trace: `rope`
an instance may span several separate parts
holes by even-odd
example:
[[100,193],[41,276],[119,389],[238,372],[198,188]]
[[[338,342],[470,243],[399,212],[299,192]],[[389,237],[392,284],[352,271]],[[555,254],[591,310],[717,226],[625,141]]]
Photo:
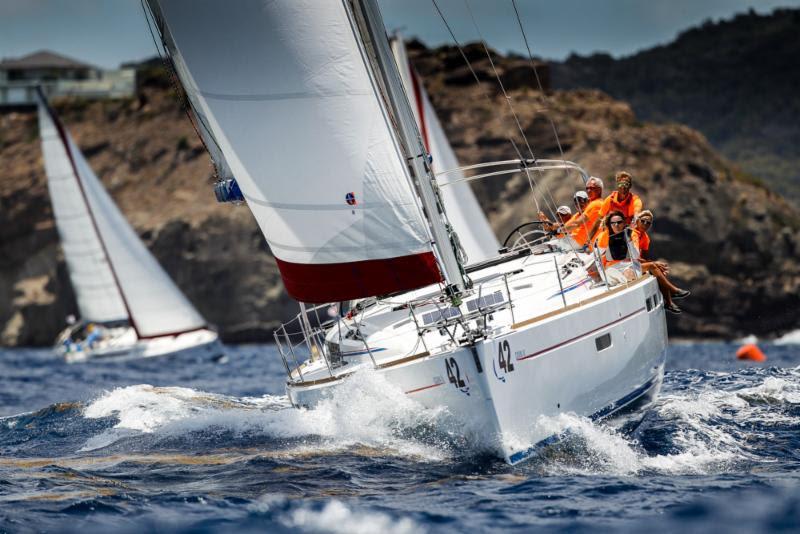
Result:
[[[543,87],[539,74],[534,62],[530,46],[524,28],[518,8],[515,0],[511,0],[512,4],[521,34],[527,51],[529,63],[534,75],[544,105],[543,109],[549,111],[551,106]],[[548,112],[546,115],[551,127],[561,158],[562,162],[566,162],[562,145],[554,122],[551,115]],[[587,234],[587,240],[589,231],[585,219],[582,224]],[[565,168],[565,177],[568,177],[569,172]]]
[[[474,27],[480,39],[483,48],[499,86],[508,106],[517,128],[526,146],[535,166],[538,166],[538,161],[527,138],[522,127],[518,116],[513,106],[511,97],[508,94],[500,77],[482,34],[469,4],[468,0],[464,0],[465,6],[469,14]],[[535,191],[539,186],[535,179],[531,175],[529,168],[526,164],[524,170],[528,181],[531,194],[537,209],[537,211],[541,211],[537,200]],[[555,207],[557,207],[550,194],[551,200],[551,205],[545,207],[550,211],[553,218],[557,218]],[[547,205],[547,198],[545,198],[545,204]]]
[[[197,126],[197,122],[202,126],[221,154],[222,151],[209,128],[198,115],[191,113],[191,102],[187,103],[188,95],[185,99],[182,95],[187,93],[181,91],[181,87],[171,59],[167,60],[169,56],[162,53],[162,48],[166,51],[166,46],[163,40],[163,33],[159,28],[159,33],[162,37],[161,41],[162,46],[159,46],[151,25],[150,17],[154,18],[152,23],[158,26],[154,13],[148,16],[148,9],[145,7],[144,0],[140,0],[146,23],[158,55],[162,62],[164,68],[168,74],[172,87],[179,101],[184,112],[206,151],[210,154],[210,151],[206,143]],[[220,178],[219,170],[216,162],[211,158],[216,177]]]
[[[485,99],[491,104],[493,104],[492,99],[481,82],[465,53],[461,44],[455,35],[453,30],[439,6],[436,0],[431,0],[433,5],[470,72]],[[495,69],[494,71],[513,116],[516,124],[524,140],[532,159],[537,162],[536,158],[525,136],[518,118],[515,112],[505,89]],[[532,193],[532,197],[537,210],[541,211],[534,189],[536,183],[531,174],[527,165],[523,165],[522,169],[525,173]],[[517,155],[518,159],[524,162],[527,158],[523,156],[516,143],[510,135],[506,137]],[[480,36],[480,31],[477,25],[468,4],[466,6]],[[484,49],[488,56],[488,52],[485,42],[481,36]],[[555,218],[554,210],[548,205],[548,210],[551,211],[551,215]],[[490,62],[494,70],[494,64],[489,55]]]

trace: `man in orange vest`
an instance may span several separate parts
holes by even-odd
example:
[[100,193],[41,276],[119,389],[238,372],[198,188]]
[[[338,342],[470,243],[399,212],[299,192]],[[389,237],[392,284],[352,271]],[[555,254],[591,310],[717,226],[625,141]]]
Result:
[[591,248],[591,244],[588,239],[589,229],[593,228],[596,222],[600,220],[600,212],[603,202],[602,196],[603,188],[603,184],[602,180],[596,177],[591,177],[586,184],[586,194],[578,196],[580,192],[575,194],[575,201],[579,210],[565,225],[565,230],[569,232],[572,238],[579,247],[587,245]]
[[599,227],[600,223],[607,214],[614,211],[618,211],[622,213],[625,219],[626,225],[630,225],[634,217],[642,210],[643,206],[641,199],[635,194],[631,192],[632,182],[632,176],[624,170],[616,174],[616,183],[617,189],[613,192],[604,200],[600,210],[599,216],[592,227],[589,234],[593,238]]

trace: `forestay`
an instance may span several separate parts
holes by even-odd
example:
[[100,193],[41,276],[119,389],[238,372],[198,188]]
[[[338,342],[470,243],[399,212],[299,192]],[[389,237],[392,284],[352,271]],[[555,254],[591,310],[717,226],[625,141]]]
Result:
[[[497,239],[469,184],[465,182],[447,185],[450,181],[455,182],[464,178],[463,172],[452,172],[438,178],[441,194],[449,220],[455,229],[471,263],[476,263],[496,256],[499,246]],[[401,38],[395,37],[391,42],[392,48],[406,92],[413,109],[418,126],[428,151],[433,159],[432,166],[434,173],[457,168],[459,163],[425,90],[408,59],[405,44]]]
[[431,241],[408,176],[408,170],[385,107],[353,27],[347,3],[337,0],[297,0],[220,2],[181,0],[149,0],[150,7],[198,116],[207,123],[274,254],[289,295],[304,302],[338,301],[410,289],[439,281],[441,276],[431,248]]
[[44,156],[52,202],[72,281],[78,297],[79,306],[84,319],[101,322],[128,319],[141,339],[185,332],[205,327],[206,322],[176,286],[141,241],[114,203],[72,139],[46,104],[40,98],[39,113]]

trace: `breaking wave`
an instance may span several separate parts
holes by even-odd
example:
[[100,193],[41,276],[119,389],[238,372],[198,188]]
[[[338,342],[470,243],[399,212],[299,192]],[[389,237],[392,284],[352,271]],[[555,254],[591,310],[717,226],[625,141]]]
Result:
[[255,398],[234,398],[184,388],[141,385],[118,388],[103,395],[86,406],[82,415],[87,419],[115,418],[116,424],[100,434],[89,438],[79,452],[91,451],[144,436],[160,442],[185,435],[197,440],[225,436],[226,440],[263,438],[277,442],[292,442],[297,453],[322,453],[364,447],[390,455],[400,455],[433,461],[447,458],[456,433],[447,433],[448,428],[456,429],[444,409],[426,409],[384,380],[380,374],[365,372],[356,380],[349,380],[313,409],[293,409],[285,396],[267,396]]
[[[537,424],[562,438],[557,443],[543,450],[535,464],[547,474],[598,474],[628,476],[655,475],[704,475],[738,471],[743,467],[762,460],[769,445],[780,439],[798,442],[791,434],[800,429],[800,372],[796,370],[769,370],[773,376],[758,377],[755,384],[742,380],[727,389],[720,389],[721,383],[731,382],[730,373],[708,373],[698,387],[675,392],[664,392],[639,424],[619,426],[594,422],[586,418],[565,414],[554,417],[541,417]],[[688,372],[686,378],[698,380],[697,372]]]

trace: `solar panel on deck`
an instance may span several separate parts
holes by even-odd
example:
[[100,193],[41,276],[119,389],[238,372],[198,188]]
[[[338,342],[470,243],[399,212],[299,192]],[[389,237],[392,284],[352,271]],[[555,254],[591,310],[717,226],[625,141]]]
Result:
[[455,307],[450,307],[423,314],[423,324],[427,325],[433,323],[451,318],[460,316],[461,314],[460,309]]
[[495,292],[466,302],[467,307],[470,312],[480,309],[484,309],[490,306],[504,302],[503,293],[499,290]]

